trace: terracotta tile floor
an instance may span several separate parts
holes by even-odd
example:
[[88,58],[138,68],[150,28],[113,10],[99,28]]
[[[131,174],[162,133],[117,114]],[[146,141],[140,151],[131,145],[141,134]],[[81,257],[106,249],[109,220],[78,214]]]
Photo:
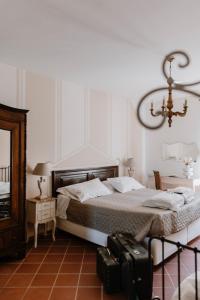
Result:
[[[48,238],[41,238],[37,249],[30,248],[25,259],[18,261],[9,260],[0,261],[0,300],[47,300],[115,300],[125,300],[124,295],[120,294],[109,295],[104,292],[102,285],[96,274],[96,265],[95,263],[96,249],[95,245],[65,233],[58,232],[56,240],[53,244]],[[177,261],[176,257],[172,257],[165,263],[165,280],[166,284],[165,293],[166,300],[170,300],[173,293],[177,285]],[[194,271],[193,255],[188,251],[184,251],[181,255],[181,273],[183,279]],[[154,295],[161,296],[162,291],[161,268],[159,267],[154,270]],[[200,238],[191,243],[192,246],[200,247]]]

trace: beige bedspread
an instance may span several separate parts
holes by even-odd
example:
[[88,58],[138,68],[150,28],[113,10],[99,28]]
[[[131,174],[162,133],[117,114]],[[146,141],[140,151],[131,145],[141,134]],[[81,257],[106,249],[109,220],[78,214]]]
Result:
[[173,233],[180,231],[193,221],[200,217],[200,194],[195,194],[195,200],[189,204],[185,205],[177,212],[155,208],[143,207],[142,202],[159,192],[158,191],[147,189],[140,189],[142,190],[128,192],[123,194],[119,193],[114,193],[110,195],[100,197],[87,200],[83,203],[71,199],[67,209],[67,219],[72,222],[95,229],[108,234],[118,231],[124,231],[132,233],[138,241],[143,240],[144,237],[150,235],[162,235],[166,236]]

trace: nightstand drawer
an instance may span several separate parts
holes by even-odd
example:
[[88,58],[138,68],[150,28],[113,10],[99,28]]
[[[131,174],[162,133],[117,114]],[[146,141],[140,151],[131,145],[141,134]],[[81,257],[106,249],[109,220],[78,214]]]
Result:
[[55,216],[55,209],[48,209],[46,210],[41,210],[37,212],[37,220],[40,221],[50,218],[54,218]]
[[42,211],[37,211],[37,221],[41,221],[43,219],[42,215]]
[[50,209],[51,205],[51,202],[47,202],[45,203],[40,203],[38,209],[41,210]]
[[45,219],[52,217],[51,216],[51,210],[49,209],[45,210],[43,210],[42,213],[42,218]]

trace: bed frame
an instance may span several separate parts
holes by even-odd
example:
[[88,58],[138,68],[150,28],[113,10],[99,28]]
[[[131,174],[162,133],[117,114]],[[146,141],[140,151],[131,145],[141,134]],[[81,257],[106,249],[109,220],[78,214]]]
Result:
[[[56,190],[60,187],[82,182],[97,178],[101,180],[105,180],[110,177],[118,177],[118,166],[108,166],[106,167],[90,168],[82,169],[66,170],[52,171],[52,193],[53,197],[57,196]],[[102,246],[107,246],[107,234],[87,227],[82,226],[60,218],[57,218],[57,227],[60,229]],[[176,233],[167,236],[167,238],[175,242],[179,241],[184,244],[186,244],[195,238],[200,235],[200,218],[190,224],[182,230]],[[162,244],[160,240],[154,239],[151,243],[152,250],[152,254],[154,258],[154,265],[157,265],[163,261],[162,252]],[[168,244],[165,248],[164,259],[176,252],[176,247],[172,244]],[[148,245],[149,238],[144,239]]]
[[[9,214],[10,208],[10,194],[3,194],[5,195],[0,194],[0,219],[8,217],[10,213]],[[6,166],[8,167],[0,167],[0,181],[5,182],[9,182],[10,180],[10,166]]]
[[7,182],[11,181],[10,180],[10,166],[6,166],[8,167],[0,167],[0,181]]
[[[149,255],[149,259],[151,259],[152,251],[152,242],[156,240],[160,242],[162,246],[162,261],[161,265],[162,273],[162,285],[161,289],[162,298],[161,298],[157,296],[153,297],[152,300],[167,300],[168,298],[166,294],[167,294],[165,289],[166,285],[166,280],[165,259],[164,261],[165,255],[165,251],[167,246],[172,245],[176,248],[177,270],[177,284],[178,282],[177,289],[178,293],[177,294],[177,299],[181,300],[182,291],[181,286],[181,282],[182,278],[181,273],[182,270],[181,265],[181,257],[182,259],[181,253],[185,250],[186,250],[193,254],[193,256],[191,256],[191,266],[192,264],[192,259],[194,263],[194,276],[195,294],[190,296],[192,297],[188,299],[192,299],[197,300],[199,299],[198,280],[198,257],[197,257],[200,253],[199,249],[195,247],[191,247],[187,245],[172,241],[163,237],[158,237],[154,236],[149,239],[148,247]],[[185,294],[184,299],[186,299],[186,295]]]

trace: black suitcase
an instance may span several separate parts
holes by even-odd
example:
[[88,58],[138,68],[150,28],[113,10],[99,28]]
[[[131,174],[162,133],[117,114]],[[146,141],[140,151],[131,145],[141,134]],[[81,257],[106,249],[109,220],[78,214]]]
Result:
[[116,258],[112,255],[108,248],[100,247],[101,248],[97,248],[96,265],[96,270],[99,277],[102,280],[104,288],[107,293],[112,293],[119,292],[120,290],[120,284],[121,280],[120,271],[120,265]]
[[[122,252],[125,251],[126,251],[123,245],[124,243],[124,242],[129,243],[127,242],[134,244],[138,244],[134,239],[132,235],[129,233],[116,233],[109,236],[108,235],[107,242],[107,246],[114,255],[120,262],[121,260]],[[121,238],[123,241],[123,244],[120,241]]]
[[113,235],[108,238],[108,245],[111,251],[119,258],[121,266],[121,284],[122,288],[125,292],[128,300],[152,300],[153,271],[153,263],[152,259],[149,259],[149,255],[147,250],[142,243],[139,243],[135,241],[132,235],[128,234],[119,233]]

